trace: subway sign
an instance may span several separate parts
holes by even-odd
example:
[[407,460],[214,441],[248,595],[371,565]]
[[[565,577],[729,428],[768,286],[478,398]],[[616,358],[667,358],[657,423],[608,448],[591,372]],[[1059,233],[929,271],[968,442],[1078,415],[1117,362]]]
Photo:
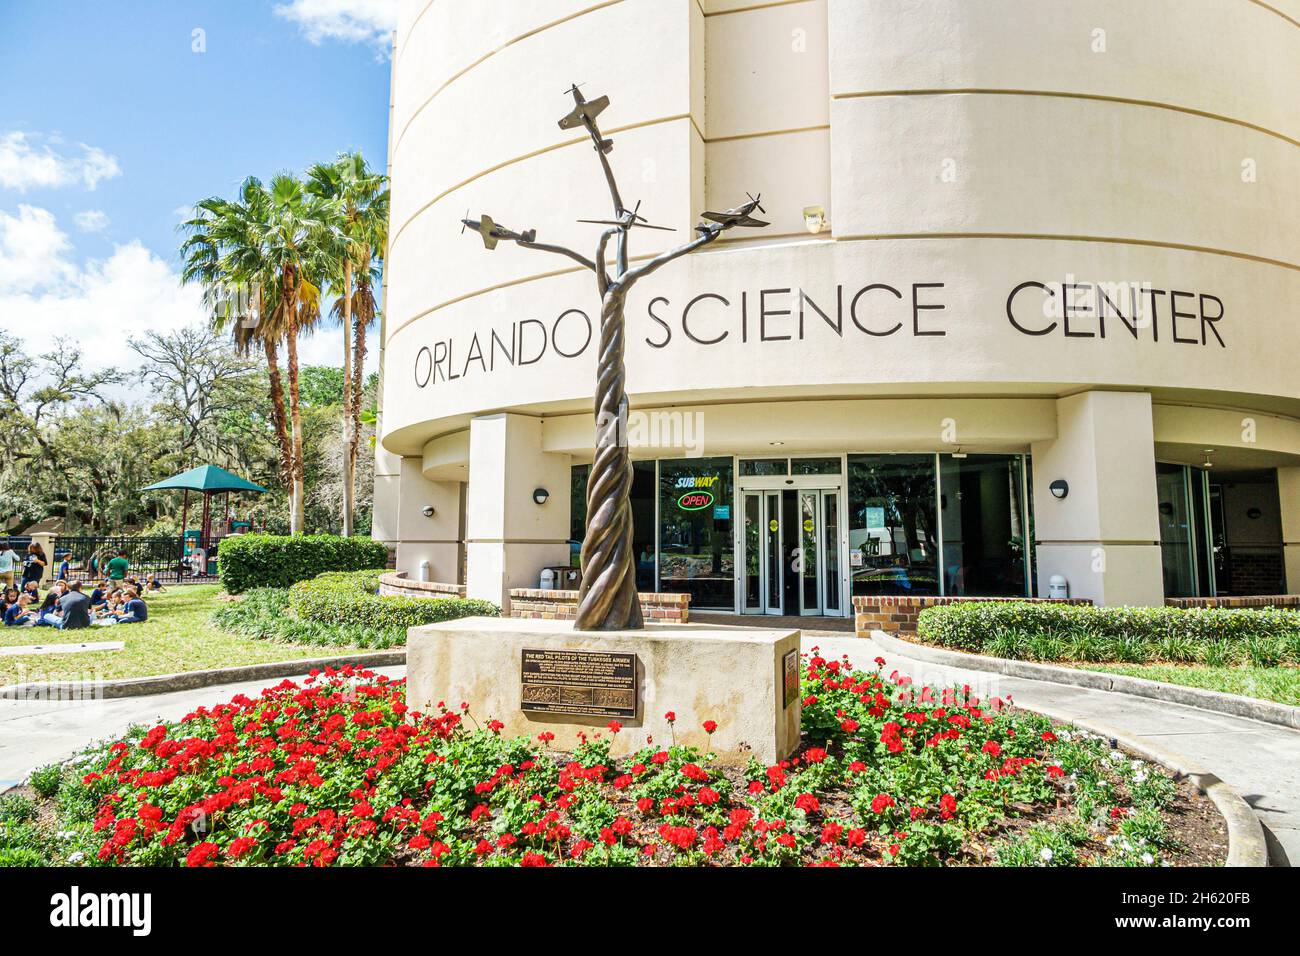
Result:
[[714,492],[720,479],[719,474],[709,476],[682,476],[677,479],[675,489],[680,493],[676,503],[679,509],[686,511],[700,511],[712,506],[715,500]]

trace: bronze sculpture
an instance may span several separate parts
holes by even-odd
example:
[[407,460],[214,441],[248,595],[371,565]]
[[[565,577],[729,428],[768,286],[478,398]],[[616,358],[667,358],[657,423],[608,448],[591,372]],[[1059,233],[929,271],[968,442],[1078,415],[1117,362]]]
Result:
[[[565,247],[537,242],[535,229],[519,233],[503,227],[484,214],[479,220],[463,219],[464,227],[478,231],[489,250],[505,239],[523,247],[564,255],[595,273],[602,301],[595,412],[596,428],[595,457],[587,489],[587,525],[581,552],[582,580],[575,628],[579,630],[619,630],[643,628],[644,624],[636,587],[630,495],[633,473],[631,457],[625,440],[628,403],[625,387],[625,303],[632,285],[670,262],[710,244],[723,232],[737,226],[760,227],[768,224],[753,217],[754,211],[763,211],[760,196],[724,213],[705,212],[694,239],[634,267],[629,266],[628,235],[632,228],[665,229],[648,223],[638,214],[640,205],[628,210],[623,203],[608,157],[614,142],[602,136],[596,120],[609,104],[608,96],[586,101],[576,84],[568,90],[576,106],[559,124],[561,129],[586,128],[602,166],[615,213],[612,220],[582,220],[606,225],[593,260]],[[610,240],[615,240],[613,272],[607,268],[606,257]]]

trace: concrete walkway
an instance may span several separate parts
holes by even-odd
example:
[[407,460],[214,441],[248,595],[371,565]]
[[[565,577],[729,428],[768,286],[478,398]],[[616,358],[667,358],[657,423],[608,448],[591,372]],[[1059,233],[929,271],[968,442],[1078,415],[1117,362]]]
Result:
[[[1030,708],[1037,704],[1061,714],[1094,721],[1183,756],[1220,776],[1254,807],[1265,828],[1273,865],[1300,863],[1300,731],[1170,703],[1157,702],[1119,694],[924,663],[883,649],[872,641],[824,632],[804,634],[804,650],[817,646],[828,659],[847,654],[856,667],[872,668],[877,655],[886,659],[886,674],[896,669],[920,684],[969,684],[982,698],[1011,695],[1017,703]],[[55,703],[0,700],[0,791],[20,781],[32,768],[65,758],[95,739],[117,736],[133,723],[176,719],[198,706],[219,703],[239,693],[251,694],[276,681],[258,681],[150,696],[81,703]],[[404,666],[375,669],[391,677],[404,676]]]
[[1252,806],[1264,826],[1272,866],[1300,864],[1300,731],[1172,703],[1159,702],[1121,694],[930,664],[887,651],[869,639],[820,637],[804,639],[805,649],[815,644],[829,660],[847,654],[856,667],[873,667],[876,656],[886,659],[885,674],[898,670],[920,684],[969,684],[982,698],[1011,695],[1016,703],[1031,709],[1037,704],[1070,718],[1090,720],[1183,756],[1218,775]]

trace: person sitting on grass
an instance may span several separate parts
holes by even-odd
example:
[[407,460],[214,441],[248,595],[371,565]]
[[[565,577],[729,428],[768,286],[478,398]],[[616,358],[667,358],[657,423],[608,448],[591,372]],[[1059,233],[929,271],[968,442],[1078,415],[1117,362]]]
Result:
[[22,592],[27,594],[33,602],[40,602],[39,584],[34,580],[32,581],[25,581],[22,587]]
[[109,586],[107,580],[100,580],[95,585],[90,595],[90,601],[92,609],[98,609],[103,607],[107,602]]
[[9,585],[0,592],[0,619],[11,604],[17,603],[20,592],[16,586]]
[[107,617],[96,623],[128,624],[145,622],[148,618],[148,611],[146,603],[140,598],[138,592],[131,588],[126,588],[124,595],[124,600],[119,609],[115,611],[110,611]]
[[44,599],[39,606],[37,613],[38,617],[38,625],[58,627],[61,622],[58,616],[58,610],[59,602],[68,589],[65,581],[56,581],[47,593]]
[[13,604],[5,611],[4,620],[4,625],[10,627],[34,627],[37,623],[37,614],[28,607],[33,600],[28,593],[23,592]]
[[147,577],[145,588],[148,592],[161,592],[167,590],[157,578],[156,574],[150,573]]
[[73,581],[59,602],[58,619],[57,627],[62,630],[87,628],[91,626],[90,600],[82,591],[82,584],[78,581]]

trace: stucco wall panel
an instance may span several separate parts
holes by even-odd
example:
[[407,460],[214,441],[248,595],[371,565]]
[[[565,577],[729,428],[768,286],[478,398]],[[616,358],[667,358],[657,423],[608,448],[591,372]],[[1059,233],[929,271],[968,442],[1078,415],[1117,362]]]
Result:
[[1295,64],[1300,56],[1300,29],[1261,6],[1245,0],[1075,0],[1061,4],[1033,0],[830,0],[831,90],[834,95],[881,91],[982,88],[1059,92],[1149,100],[1226,116],[1300,139],[1300,97],[1296,96]]
[[[434,198],[469,179],[559,145],[585,140],[585,130],[561,131],[557,123],[574,105],[564,92],[571,83],[582,82],[585,96],[611,95],[614,104],[600,117],[603,129],[611,130],[689,114],[691,108],[690,69],[690,19],[683,4],[681,17],[664,16],[663,9],[644,0],[626,1],[559,24],[482,62],[444,90],[406,124],[401,119],[401,106],[409,94],[403,66],[393,157],[395,182],[393,220],[397,228]],[[609,56],[609,44],[619,43],[619,57]],[[416,65],[424,63],[432,53],[415,56]]]
[[[1300,149],[1252,130],[1165,110],[1072,99],[974,94],[837,99],[833,108],[833,172],[837,236],[977,232],[1131,238],[1225,250],[1300,264],[1300,220],[1278,210],[1300,208]],[[1258,181],[1243,182],[1242,161],[1255,159]]]
[[708,143],[706,150],[706,206],[714,211],[732,208],[745,201],[746,193],[761,194],[766,213],[762,218],[772,224],[764,230],[737,230],[729,234],[728,239],[760,239],[765,235],[802,234],[805,229],[802,211],[805,206],[822,205],[833,223],[832,207],[830,133],[826,128],[800,132]]
[[758,8],[726,16],[713,16],[706,19],[706,85],[707,89],[706,136],[710,139],[823,126],[829,122],[829,93],[827,63],[827,0],[814,0],[810,2]]

